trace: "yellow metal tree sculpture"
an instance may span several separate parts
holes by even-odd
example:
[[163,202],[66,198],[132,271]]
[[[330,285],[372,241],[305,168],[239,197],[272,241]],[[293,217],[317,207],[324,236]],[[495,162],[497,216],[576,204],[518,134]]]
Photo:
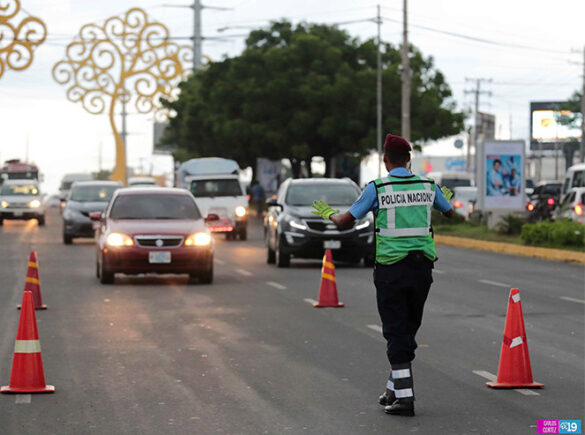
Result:
[[47,32],[44,22],[38,18],[30,16],[19,19],[18,15],[21,8],[20,4],[20,0],[0,0],[0,79],[8,68],[17,71],[24,70],[30,66],[33,60],[33,50],[38,46],[44,42]]
[[126,161],[124,115],[122,120],[123,126],[121,135],[116,125],[115,118],[116,103],[121,103],[123,114],[127,103],[134,101],[136,109],[142,113],[147,113],[156,108],[160,97],[173,100],[178,94],[177,84],[186,78],[190,71],[182,66],[191,64],[192,50],[190,46],[181,46],[170,42],[169,32],[166,26],[159,22],[151,21],[145,11],[139,8],[129,9],[123,16],[108,18],[103,25],[87,24],[82,27],[74,40],[67,46],[65,58],[54,65],[52,73],[55,80],[60,84],[67,86],[67,98],[73,102],[80,102],[85,110],[92,114],[101,114],[108,110],[110,124],[114,134],[116,147],[116,163],[112,176],[112,180],[126,182]]

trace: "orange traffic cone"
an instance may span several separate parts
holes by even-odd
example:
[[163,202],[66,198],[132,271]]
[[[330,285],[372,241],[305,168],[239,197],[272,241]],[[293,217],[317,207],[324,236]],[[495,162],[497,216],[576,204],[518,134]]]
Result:
[[533,382],[531,367],[522,311],[519,290],[513,287],[510,292],[503,340],[501,351],[497,378],[497,382],[487,382],[486,385],[493,388],[543,388],[543,384]]
[[[25,282],[24,291],[31,291],[33,295],[34,305],[35,310],[42,310],[47,309],[47,306],[43,304],[41,291],[39,274],[38,269],[38,262],[36,252],[32,251],[30,254]],[[16,308],[20,309],[22,307],[20,305]]]
[[315,307],[342,307],[345,305],[338,301],[335,272],[335,267],[333,263],[331,250],[326,250],[323,258],[323,262],[319,298],[319,302],[313,305]]
[[10,386],[4,386],[0,388],[0,393],[54,393],[55,387],[50,385],[46,385],[41,355],[41,351],[33,302],[32,292],[26,290],[23,296],[22,307],[16,339],[10,382]]

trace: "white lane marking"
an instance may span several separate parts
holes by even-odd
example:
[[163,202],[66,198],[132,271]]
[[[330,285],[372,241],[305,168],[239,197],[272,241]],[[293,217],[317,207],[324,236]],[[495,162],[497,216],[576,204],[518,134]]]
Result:
[[378,325],[368,324],[367,327],[377,332],[382,333],[382,327]]
[[16,396],[15,403],[18,404],[30,404],[31,402],[31,394],[17,394]]
[[481,279],[483,280],[478,280],[478,282],[486,284],[500,287],[511,288],[511,286],[507,284],[501,283],[496,281],[486,280],[485,280]]
[[497,376],[492,374],[489,372],[481,370],[474,370],[473,373],[482,377],[492,382],[496,382],[497,380]]
[[524,395],[539,395],[541,394],[537,392],[532,390],[526,389],[514,389],[514,391],[518,392]]
[[252,276],[252,273],[248,271],[241,269],[236,269],[236,273],[237,272],[242,275],[245,276]]
[[220,259],[216,258],[214,260],[217,264],[221,265],[225,265],[226,263],[226,262]]
[[316,304],[319,302],[315,300],[314,299],[306,298],[305,298],[304,301],[312,305]]
[[575,299],[577,298],[566,297],[562,296],[564,297],[560,297],[560,299],[564,300],[578,303],[585,304],[585,300]]
[[[482,377],[490,381],[491,382],[496,382],[497,380],[497,376],[489,372],[481,370],[474,370],[473,373]],[[524,395],[540,395],[540,393],[538,393],[532,390],[524,389],[514,389],[514,391],[518,392]]]
[[433,269],[434,273],[441,274],[445,274],[445,271],[436,269]]
[[276,282],[271,281],[267,281],[266,283],[271,286],[281,290],[283,290],[287,289],[287,287]]

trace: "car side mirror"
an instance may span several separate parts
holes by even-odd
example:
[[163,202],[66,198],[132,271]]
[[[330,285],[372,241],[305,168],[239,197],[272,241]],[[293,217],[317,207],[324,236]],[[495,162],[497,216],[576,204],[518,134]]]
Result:
[[270,198],[266,200],[266,203],[268,207],[280,207],[281,209],[283,208],[281,204],[278,203],[276,198]]
[[218,221],[220,219],[219,215],[218,215],[214,213],[209,213],[205,219],[205,221],[206,223],[214,221]]
[[89,216],[91,221],[101,221],[102,219],[102,213],[100,212],[91,212]]

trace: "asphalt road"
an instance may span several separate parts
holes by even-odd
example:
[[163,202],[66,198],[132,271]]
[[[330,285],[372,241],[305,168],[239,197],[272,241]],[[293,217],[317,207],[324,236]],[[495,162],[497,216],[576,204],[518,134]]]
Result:
[[[346,304],[344,309],[314,309],[310,302],[318,297],[320,262],[294,261],[290,270],[266,265],[260,225],[252,226],[249,242],[218,240],[215,266],[216,274],[213,285],[189,285],[185,276],[117,277],[114,286],[101,286],[95,277],[94,249],[91,240],[77,241],[72,247],[61,244],[61,219],[53,213],[43,229],[34,222],[6,222],[0,229],[0,385],[8,385],[19,313],[15,308],[21,299],[29,251],[38,251],[43,298],[50,309],[36,313],[47,382],[58,389],[54,395],[0,395],[0,434],[161,434],[261,434],[303,433],[320,434],[399,434],[413,432],[424,434],[536,434],[537,419],[583,419],[585,415],[584,362],[585,275],[581,266],[438,246],[439,260],[418,341],[420,345],[414,367],[417,414],[415,418],[387,416],[376,400],[383,391],[389,368],[376,307],[371,269],[340,265],[336,269],[340,300]],[[534,379],[547,385],[543,390],[492,390],[485,386],[486,379],[496,374],[510,286],[520,288]]]

